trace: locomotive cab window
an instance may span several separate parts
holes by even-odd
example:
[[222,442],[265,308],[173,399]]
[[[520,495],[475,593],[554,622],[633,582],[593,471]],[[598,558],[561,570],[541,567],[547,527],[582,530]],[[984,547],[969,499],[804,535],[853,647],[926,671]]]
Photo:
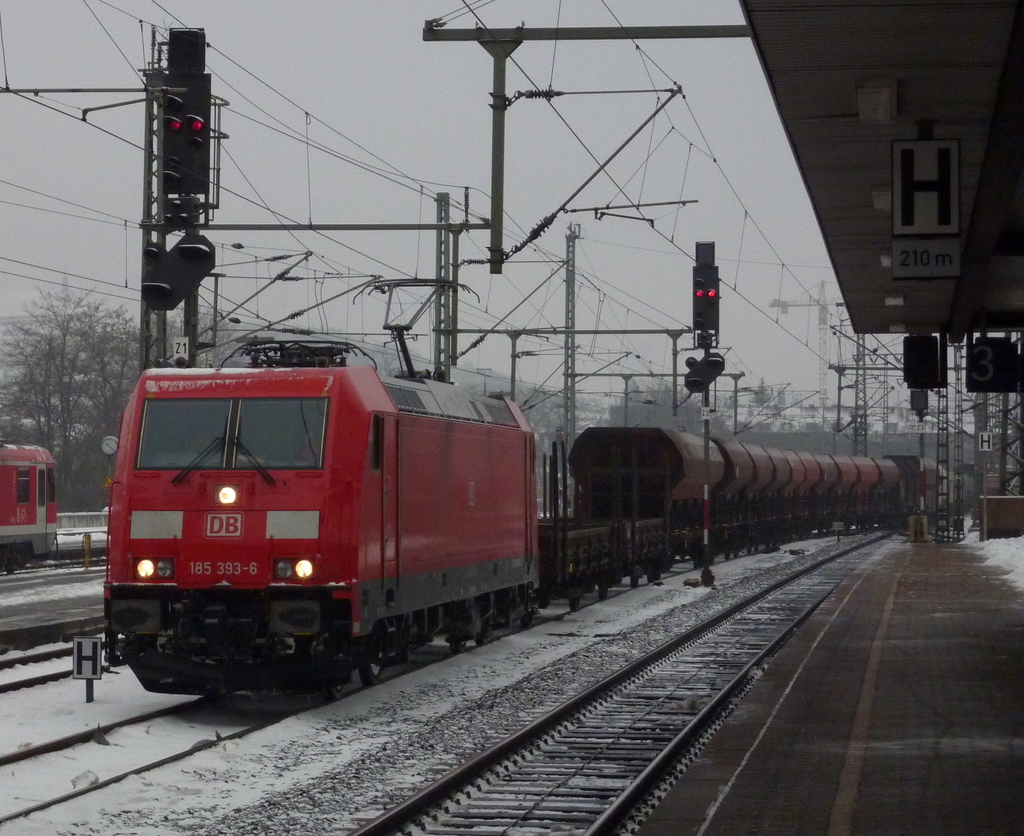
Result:
[[195,467],[224,468],[225,440],[231,401],[227,399],[149,399],[146,404],[142,421],[137,465],[139,469],[161,469]]
[[279,469],[319,469],[322,465],[323,443],[327,404],[324,398],[271,398],[267,399],[244,399],[240,401],[239,416],[235,460],[237,469],[252,468],[249,457],[254,457],[263,467]]
[[137,469],[177,469],[185,473],[198,469],[318,469],[322,467],[327,398],[276,398],[210,399],[149,399],[143,414],[137,465]]

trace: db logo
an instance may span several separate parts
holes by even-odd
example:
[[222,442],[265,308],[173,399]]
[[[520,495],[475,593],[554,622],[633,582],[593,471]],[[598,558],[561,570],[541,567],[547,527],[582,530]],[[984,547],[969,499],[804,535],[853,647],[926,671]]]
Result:
[[209,513],[206,517],[206,529],[205,533],[207,537],[240,537],[242,533],[242,515],[238,513]]

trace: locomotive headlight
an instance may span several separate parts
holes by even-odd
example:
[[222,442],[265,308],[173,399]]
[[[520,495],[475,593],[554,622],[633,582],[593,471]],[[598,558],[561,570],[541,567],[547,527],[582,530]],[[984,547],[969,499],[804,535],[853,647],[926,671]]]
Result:
[[223,485],[216,488],[216,499],[218,503],[226,505],[234,504],[238,498],[238,490],[236,486],[228,485]]
[[144,579],[150,579],[156,577],[163,579],[167,579],[173,577],[174,571],[174,566],[172,558],[163,558],[153,559],[145,558],[137,561],[135,570],[137,578]]
[[304,580],[312,577],[314,570],[314,565],[313,561],[307,558],[290,559],[284,558],[274,561],[274,577],[279,580],[295,579]]

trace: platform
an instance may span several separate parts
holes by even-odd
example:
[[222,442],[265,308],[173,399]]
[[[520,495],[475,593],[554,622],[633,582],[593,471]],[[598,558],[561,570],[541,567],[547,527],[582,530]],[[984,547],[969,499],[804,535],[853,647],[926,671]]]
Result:
[[639,831],[640,836],[837,835],[1024,834],[1024,594],[1000,578],[1003,573],[965,545],[908,544],[899,540],[885,545],[838,588],[782,650],[701,755]]

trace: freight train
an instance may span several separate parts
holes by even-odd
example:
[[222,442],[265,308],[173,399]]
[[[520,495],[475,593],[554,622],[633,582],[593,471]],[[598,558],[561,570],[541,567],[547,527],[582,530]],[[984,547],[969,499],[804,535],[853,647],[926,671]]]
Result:
[[903,526],[908,516],[918,513],[920,484],[930,485],[926,500],[934,509],[937,468],[933,460],[925,460],[923,481],[917,456],[868,457],[814,454],[712,437],[705,457],[703,439],[683,432],[656,428],[591,427],[582,432],[569,451],[556,444],[546,462],[542,496],[545,510],[539,526],[540,559],[539,600],[543,607],[553,597],[567,599],[571,608],[577,607],[583,595],[595,591],[603,600],[609,588],[628,578],[634,587],[642,576],[655,581],[677,558],[690,559],[697,568],[703,564],[705,528],[710,559],[778,549],[779,544],[829,532]]
[[[284,350],[253,348],[248,368],[158,369],[144,372],[123,414],[110,505],[105,593],[106,650],[110,664],[127,664],[149,691],[197,694],[233,690],[329,690],[357,676],[371,685],[386,665],[405,659],[410,650],[443,635],[456,653],[469,642],[483,643],[494,628],[529,623],[537,608],[560,596],[574,608],[590,588],[602,594],[623,578],[656,580],[677,556],[690,553],[698,536],[696,488],[704,467],[692,436],[658,430],[594,428],[583,433],[567,458],[576,486],[572,503],[564,461],[539,478],[534,436],[518,406],[503,396],[480,397],[427,377],[385,377],[367,365],[348,365],[344,351],[304,347]],[[712,546],[723,554],[756,549],[842,520],[859,527],[895,522],[903,511],[898,470],[886,461],[817,457],[718,441],[709,467],[716,509]]]
[[9,574],[24,566],[30,558],[55,552],[57,517],[54,462],[50,453],[42,447],[26,445],[12,445],[0,441],[0,567]]

